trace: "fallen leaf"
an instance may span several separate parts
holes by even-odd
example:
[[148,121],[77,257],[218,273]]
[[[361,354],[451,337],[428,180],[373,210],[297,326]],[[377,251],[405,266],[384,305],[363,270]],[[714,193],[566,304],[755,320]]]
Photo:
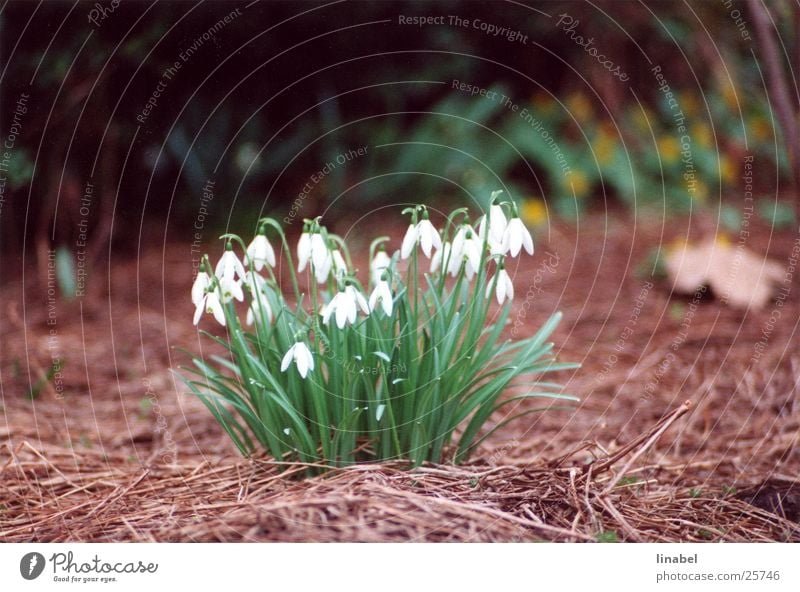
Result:
[[776,285],[784,279],[784,269],[782,265],[752,252],[741,245],[733,246],[728,241],[717,239],[710,239],[695,245],[688,243],[676,246],[668,250],[665,259],[666,270],[676,292],[690,294],[704,286],[710,287],[716,298],[735,307],[760,309],[767,305],[775,292]]

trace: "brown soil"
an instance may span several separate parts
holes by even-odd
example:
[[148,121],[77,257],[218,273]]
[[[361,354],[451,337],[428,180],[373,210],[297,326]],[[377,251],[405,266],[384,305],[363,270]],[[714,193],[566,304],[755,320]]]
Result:
[[[0,541],[597,541],[800,541],[800,415],[799,292],[795,280],[783,305],[745,313],[714,301],[670,296],[668,282],[654,279],[650,288],[642,274],[649,250],[686,234],[687,223],[662,224],[595,215],[581,219],[581,226],[557,226],[537,234],[537,254],[522,259],[516,273],[515,320],[521,333],[535,328],[554,310],[564,311],[564,321],[554,337],[561,358],[584,363],[579,371],[561,373],[567,391],[581,396],[581,404],[519,419],[492,436],[467,466],[427,466],[410,472],[400,463],[358,466],[300,480],[305,468],[258,459],[242,459],[201,403],[186,394],[171,370],[187,361],[177,347],[199,352],[208,347],[191,325],[189,246],[176,244],[92,269],[85,299],[48,308],[35,267],[27,270],[24,301],[22,281],[5,282],[0,295],[0,395]],[[748,247],[786,263],[796,236],[752,230]],[[64,357],[63,382],[45,382],[33,401],[27,394],[45,373],[54,353]],[[692,237],[711,224],[694,219]]]

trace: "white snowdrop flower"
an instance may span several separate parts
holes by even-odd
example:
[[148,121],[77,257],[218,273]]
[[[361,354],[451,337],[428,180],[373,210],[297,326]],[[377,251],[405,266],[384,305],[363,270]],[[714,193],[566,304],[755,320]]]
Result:
[[391,259],[383,248],[380,248],[375,254],[371,263],[370,270],[371,268],[371,281],[375,284],[381,280],[384,270],[388,270],[391,264]]
[[416,230],[421,248],[426,257],[430,258],[432,253],[432,248],[441,249],[442,247],[442,241],[439,233],[427,217],[427,212],[425,212],[423,219],[418,222]]
[[329,324],[331,316],[335,315],[336,324],[341,330],[347,324],[355,324],[359,307],[365,315],[369,315],[369,307],[368,303],[362,294],[353,286],[348,284],[345,289],[340,291],[322,308],[321,313],[325,325]]
[[244,278],[245,274],[245,269],[241,262],[233,250],[232,245],[228,243],[225,251],[219,261],[215,269],[215,276],[220,279],[227,278],[231,280]]
[[265,319],[267,323],[271,323],[273,317],[271,308],[267,299],[264,295],[251,302],[246,315],[246,322],[248,326],[252,325],[255,322],[261,323]]
[[362,311],[365,315],[369,315],[370,311],[370,308],[366,299],[363,295],[354,285],[348,284],[345,288],[345,293],[351,298],[352,298],[357,305]]
[[310,371],[314,370],[314,361],[312,353],[308,347],[304,342],[296,342],[287,352],[284,356],[281,365],[281,371],[285,372],[293,361],[295,362],[300,375],[304,380]]
[[192,303],[196,306],[203,300],[206,291],[210,286],[211,282],[210,278],[206,272],[201,270],[197,274],[191,289],[191,293]]
[[344,291],[340,291],[333,297],[331,301],[324,305],[321,311],[323,324],[328,325],[331,317],[335,312],[337,326],[341,329],[348,323],[352,324],[355,322],[357,313],[356,305],[352,298],[347,295]]
[[479,268],[482,260],[482,242],[469,224],[463,224],[457,231],[454,237],[450,257],[450,262],[447,270],[452,276],[456,276],[464,264],[465,275],[468,280],[472,279]]
[[337,278],[340,278],[346,275],[348,271],[346,262],[340,250],[338,249],[334,249],[331,254],[332,260],[332,267]]
[[433,273],[437,271],[441,265],[441,268],[448,264],[448,270],[451,266],[451,242],[444,242],[442,248],[436,251],[431,259],[430,272]]
[[417,243],[418,237],[417,225],[413,224],[410,224],[404,237],[401,247],[401,258],[406,259],[409,257]]
[[530,233],[519,217],[514,217],[509,222],[503,237],[503,248],[504,252],[508,252],[512,257],[516,257],[523,246],[530,256],[534,253],[534,248],[532,238]]
[[461,224],[457,230],[453,238],[452,245],[452,256],[460,263],[465,254],[465,245],[468,236],[473,238],[476,234],[471,225],[467,224]]
[[223,275],[219,280],[219,288],[221,296],[220,298],[222,305],[230,302],[233,298],[241,302],[244,298],[241,281],[239,280],[234,280],[231,276]]
[[264,318],[270,323],[273,317],[272,310],[267,297],[266,285],[266,280],[260,275],[249,271],[246,273],[245,284],[251,296],[251,301],[247,312],[246,321],[247,325],[251,325],[256,321],[260,322]]
[[[503,267],[500,268],[496,276],[496,285],[495,292],[498,303],[501,304],[508,298],[508,300],[512,300],[514,296],[514,288],[510,277]],[[492,277],[487,286],[486,297],[489,298],[495,279]]]
[[333,265],[333,259],[330,251],[323,237],[320,233],[313,233],[310,239],[310,258],[314,271],[315,278],[318,283],[323,283],[327,280]]
[[193,321],[194,325],[198,324],[203,313],[204,312],[211,314],[213,314],[214,318],[223,326],[225,326],[226,322],[223,309],[216,291],[210,291],[197,303]]
[[321,267],[325,264],[326,260],[330,258],[330,252],[321,233],[315,233],[311,235],[310,244],[311,261],[314,266]]
[[482,244],[479,237],[475,233],[470,230],[466,234],[461,244],[460,255],[466,263],[466,267],[468,271],[468,279],[471,279],[473,273],[477,272],[480,266],[482,258]]
[[310,259],[311,253],[311,236],[306,225],[298,241],[297,247],[298,267],[298,273],[302,273],[305,269]]
[[488,243],[502,244],[504,234],[508,224],[503,208],[499,205],[494,204],[490,206],[488,215],[484,215],[481,219],[478,232],[481,239],[486,239],[487,225],[488,218]]
[[249,271],[247,271],[245,275],[244,283],[247,288],[253,297],[256,297],[257,293],[265,293],[267,285],[266,280],[262,275]]
[[376,309],[379,301],[386,315],[391,316],[393,308],[393,299],[389,283],[382,278],[377,284],[370,296],[369,303],[369,308],[373,313]]
[[255,236],[246,250],[245,263],[248,267],[252,263],[255,270],[260,271],[266,264],[274,267],[276,263],[275,253],[265,234],[260,233]]

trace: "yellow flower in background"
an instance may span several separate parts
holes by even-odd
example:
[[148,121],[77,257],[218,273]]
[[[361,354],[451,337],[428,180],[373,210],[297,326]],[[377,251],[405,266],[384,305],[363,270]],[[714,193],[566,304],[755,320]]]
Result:
[[691,134],[693,141],[702,147],[709,148],[713,145],[713,137],[711,129],[709,125],[705,123],[696,123],[691,128]]
[[596,135],[591,147],[600,165],[608,165],[613,161],[617,144],[615,136],[601,128]]
[[727,234],[721,233],[716,233],[714,240],[716,245],[723,247],[728,247],[732,246],[732,242],[730,238]]
[[591,188],[587,176],[581,170],[571,170],[565,178],[565,186],[578,198],[582,198],[586,196]]
[[736,174],[736,168],[731,158],[727,155],[720,155],[719,162],[720,178],[723,184],[729,185],[735,180]]
[[534,197],[530,197],[525,199],[520,210],[521,216],[523,220],[527,225],[535,227],[543,225],[547,220],[547,210],[543,200]]
[[689,187],[695,190],[689,193],[689,194],[692,199],[699,202],[704,203],[707,201],[709,193],[707,185],[702,181],[698,179],[694,182],[694,186]]
[[531,102],[537,113],[544,115],[552,115],[556,109],[556,103],[553,97],[549,94],[543,91],[537,91],[533,96]]
[[662,161],[668,164],[671,164],[677,161],[680,155],[680,145],[677,139],[671,135],[661,135],[657,141],[657,149]]
[[641,108],[635,106],[632,111],[632,119],[635,125],[642,131],[647,131],[658,124],[658,120],[652,110],[642,104]]
[[771,124],[764,118],[760,116],[756,116],[751,118],[750,118],[748,127],[754,139],[760,142],[771,140],[773,136],[773,129]]
[[593,108],[591,102],[585,94],[577,92],[570,94],[565,103],[568,110],[575,119],[579,122],[585,122],[590,120],[593,116]]
[[679,95],[679,105],[684,114],[691,118],[696,116],[700,110],[700,102],[696,94],[688,91],[682,91]]
[[722,88],[720,90],[724,101],[727,107],[732,110],[738,110],[739,106],[739,102],[738,93],[734,81],[730,79],[726,79],[722,84]]

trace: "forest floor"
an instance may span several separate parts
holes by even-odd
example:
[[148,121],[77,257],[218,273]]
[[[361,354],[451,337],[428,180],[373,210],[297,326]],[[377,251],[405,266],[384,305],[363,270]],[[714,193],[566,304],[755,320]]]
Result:
[[[800,287],[795,277],[784,303],[756,311],[736,310],[708,297],[697,300],[671,295],[667,280],[649,278],[648,253],[678,238],[707,236],[711,223],[659,224],[596,214],[581,219],[581,225],[555,225],[537,234],[535,256],[521,258],[514,279],[517,295],[511,317],[520,332],[532,331],[557,309],[565,316],[554,337],[559,358],[583,363],[582,369],[560,373],[566,391],[580,396],[582,402],[519,419],[492,435],[466,466],[428,465],[412,471],[401,463],[353,466],[302,480],[305,467],[278,464],[265,457],[243,459],[202,404],[186,393],[173,371],[188,361],[181,348],[194,352],[209,347],[191,324],[189,245],[180,243],[145,250],[139,257],[119,256],[89,272],[86,297],[70,302],[46,299],[46,269],[26,268],[25,291],[21,278],[5,278],[0,293],[0,541],[800,541]],[[752,230],[748,247],[786,265],[795,235]],[[54,358],[62,362],[60,373],[46,380]]]

